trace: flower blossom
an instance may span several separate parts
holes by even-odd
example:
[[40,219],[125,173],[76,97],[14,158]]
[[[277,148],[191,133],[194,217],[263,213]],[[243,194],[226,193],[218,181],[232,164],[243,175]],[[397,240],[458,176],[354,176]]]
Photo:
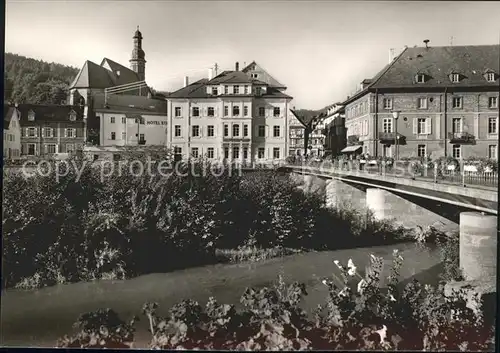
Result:
[[338,295],[343,297],[347,297],[347,293],[349,288],[347,286],[345,287],[343,288],[345,289],[341,289],[343,290],[339,292]]
[[358,293],[362,294],[363,291],[366,287],[368,283],[364,280],[366,279],[360,279],[362,280],[358,283],[357,287]]
[[386,325],[383,325],[382,329],[376,331],[374,332],[380,335],[380,343],[382,343],[384,342],[387,335],[387,329]]
[[350,276],[354,276],[356,273],[356,267],[353,262],[352,259],[349,259],[347,266],[348,268],[348,275]]

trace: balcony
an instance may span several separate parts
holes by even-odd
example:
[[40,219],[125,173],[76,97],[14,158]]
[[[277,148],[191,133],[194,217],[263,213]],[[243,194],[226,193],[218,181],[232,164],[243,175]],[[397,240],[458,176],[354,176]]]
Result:
[[[379,132],[378,138],[380,143],[386,145],[390,145],[395,144],[396,138],[396,133],[394,132]],[[397,132],[398,144],[405,144],[406,138],[405,136]]]
[[474,144],[475,142],[475,136],[467,132],[450,132],[449,131],[448,136],[450,143],[455,144]]

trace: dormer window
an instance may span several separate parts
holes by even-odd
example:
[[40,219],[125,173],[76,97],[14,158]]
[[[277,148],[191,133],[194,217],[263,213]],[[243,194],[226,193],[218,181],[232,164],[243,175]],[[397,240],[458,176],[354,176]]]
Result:
[[425,83],[426,79],[426,78],[425,74],[421,73],[420,73],[416,75],[415,79],[416,83]]
[[495,82],[496,80],[496,74],[493,72],[487,72],[486,75],[486,80],[489,82]]
[[30,110],[28,113],[28,120],[30,121],[34,121],[35,119],[35,114],[33,110]]
[[258,74],[254,73],[252,73],[251,76],[252,79],[257,79],[258,78]]
[[218,88],[217,86],[213,86],[212,89],[212,95],[218,95]]
[[73,110],[72,110],[69,115],[70,122],[71,121],[76,121],[76,112]]
[[450,78],[451,82],[456,83],[458,83],[459,82],[461,77],[460,78],[460,74],[456,73],[452,73],[451,75],[450,73]]

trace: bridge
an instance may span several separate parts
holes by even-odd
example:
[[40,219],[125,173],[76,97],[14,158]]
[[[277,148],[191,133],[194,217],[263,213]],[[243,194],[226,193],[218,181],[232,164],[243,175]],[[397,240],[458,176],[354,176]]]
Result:
[[375,217],[381,219],[388,218],[399,219],[403,225],[412,226],[440,222],[444,224],[458,224],[458,219],[460,212],[469,211],[477,211],[496,216],[498,212],[498,188],[493,180],[480,175],[464,175],[458,174],[458,178],[438,178],[434,175],[418,176],[402,173],[384,172],[379,169],[371,170],[344,170],[330,166],[307,166],[285,165],[278,169],[288,173],[310,190],[321,189],[326,193],[327,203],[331,205],[342,203],[349,203],[352,207],[359,209],[370,208],[374,213]]

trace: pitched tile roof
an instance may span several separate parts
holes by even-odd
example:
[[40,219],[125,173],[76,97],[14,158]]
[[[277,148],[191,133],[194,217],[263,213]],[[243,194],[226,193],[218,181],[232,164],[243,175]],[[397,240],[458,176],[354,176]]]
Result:
[[240,71],[246,73],[248,73],[246,74],[253,72],[251,71],[259,72],[264,74],[263,81],[269,85],[270,86],[278,88],[287,88],[283,85],[273,77],[266,72],[261,66],[254,61],[251,61],[253,62],[246,66]]
[[[225,71],[211,80],[203,79],[197,81],[189,85],[169,94],[167,98],[216,98],[212,95],[207,93],[206,86],[227,83],[246,83],[267,85],[263,82],[258,80],[251,79],[245,74],[240,71]],[[267,98],[292,98],[292,97],[273,87],[268,87],[265,93],[258,97]],[[216,97],[225,96],[223,95],[219,95]],[[246,78],[247,82],[242,80]],[[233,96],[232,94],[227,96]]]
[[[421,47],[407,48],[375,75],[368,86],[343,102],[344,105],[362,96],[368,92],[376,89],[401,88],[435,88],[456,87],[462,88],[473,87],[497,87],[500,73],[499,69],[500,45],[478,45],[476,46],[463,46]],[[484,76],[487,71],[496,73],[496,82],[488,82]],[[456,72],[462,76],[462,80],[452,84],[449,75]],[[416,83],[415,78],[418,73],[423,73],[427,75],[426,81],[422,83]]]
[[105,97],[103,93],[95,93],[93,97],[94,110],[99,111],[120,112],[124,112],[148,114],[167,114],[167,102],[163,99],[155,99],[142,96],[128,95],[108,95],[107,105],[105,105]]
[[[500,50],[500,45],[482,45],[478,46],[466,46],[424,47],[408,48],[402,54],[374,84],[372,88],[412,87],[416,85],[426,87],[444,87],[448,86],[457,87],[498,86],[498,82],[488,82],[484,76],[488,69],[500,74],[498,71]],[[415,83],[415,77],[418,73],[424,73],[429,76],[425,83]],[[463,75],[463,79],[456,83],[452,83],[449,76],[452,72]]]
[[73,111],[76,113],[76,121],[79,122],[83,121],[83,106],[57,105],[49,105],[27,104],[19,104],[17,108],[20,113],[20,118],[19,120],[21,125],[32,122],[28,120],[28,115],[31,110],[35,113],[35,122],[45,121],[51,121],[70,122],[70,112]]
[[99,65],[87,60],[71,84],[69,88],[93,88],[102,89],[124,84],[140,81],[138,75],[132,70],[107,58],[104,58],[100,65]]
[[11,119],[11,117],[13,113],[15,108],[7,105],[4,105],[4,109],[3,107],[4,113],[4,120],[3,124],[4,130],[8,130],[10,125]]

